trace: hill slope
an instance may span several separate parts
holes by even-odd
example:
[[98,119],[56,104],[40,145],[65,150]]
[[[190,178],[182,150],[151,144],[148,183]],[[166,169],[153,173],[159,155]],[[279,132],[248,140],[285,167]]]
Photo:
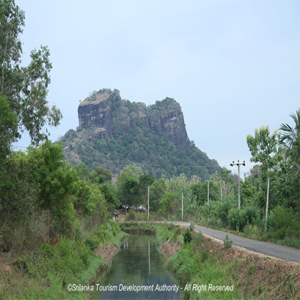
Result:
[[66,160],[74,165],[83,161],[91,170],[98,166],[108,169],[116,176],[125,165],[136,163],[145,171],[157,178],[163,174],[168,177],[184,173],[188,176],[197,175],[203,179],[221,168],[215,160],[211,160],[190,141],[186,132],[183,114],[180,105],[173,99],[167,98],[147,107],[144,103],[138,103],[122,100],[118,90],[102,89],[80,103],[78,110],[79,124],[77,131],[70,129],[62,139]]

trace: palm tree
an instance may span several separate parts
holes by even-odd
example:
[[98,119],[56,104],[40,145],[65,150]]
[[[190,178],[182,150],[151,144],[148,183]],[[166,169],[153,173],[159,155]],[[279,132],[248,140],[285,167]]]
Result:
[[295,123],[295,127],[293,129],[289,124],[285,123],[285,124],[282,123],[280,128],[283,132],[280,139],[280,143],[283,147],[287,149],[287,155],[291,158],[293,165],[297,167],[299,171],[300,169],[300,110],[299,108],[296,114],[289,115],[293,118],[293,119]]

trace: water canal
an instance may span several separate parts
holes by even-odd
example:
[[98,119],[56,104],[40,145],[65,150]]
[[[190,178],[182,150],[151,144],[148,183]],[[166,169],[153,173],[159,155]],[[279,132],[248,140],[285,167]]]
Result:
[[120,249],[111,262],[108,268],[96,283],[99,289],[92,294],[92,299],[181,299],[179,287],[173,279],[169,275],[164,267],[165,260],[158,248],[154,237],[147,235],[131,235],[129,239],[124,242]]

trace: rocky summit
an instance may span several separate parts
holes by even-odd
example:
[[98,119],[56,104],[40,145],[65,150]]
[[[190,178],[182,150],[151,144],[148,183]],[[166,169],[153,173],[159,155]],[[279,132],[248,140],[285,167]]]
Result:
[[108,169],[115,175],[128,164],[137,164],[146,172],[158,178],[163,175],[170,177],[184,173],[188,176],[197,175],[205,179],[220,168],[217,162],[208,158],[206,154],[201,151],[190,141],[186,130],[183,113],[179,103],[170,97],[149,106],[141,102],[132,102],[122,99],[118,90],[102,89],[80,102],[78,109],[79,127],[75,130],[69,130],[62,139],[66,160],[75,165],[83,161],[91,170],[98,166]]
[[[106,134],[113,134],[116,129],[114,121],[121,118],[121,127],[124,132],[128,132],[131,127],[133,122],[138,122],[143,126],[152,130],[161,138],[165,134],[169,141],[173,143],[178,150],[185,150],[191,145],[186,130],[182,111],[180,105],[174,99],[168,98],[161,101],[157,101],[154,105],[147,107],[142,103],[132,103],[133,108],[130,110],[125,101],[121,99],[119,91],[115,90],[113,92],[108,90],[101,90],[81,102],[78,108],[79,125],[80,129],[93,129],[97,132],[99,136]],[[129,114],[121,116],[125,111]]]

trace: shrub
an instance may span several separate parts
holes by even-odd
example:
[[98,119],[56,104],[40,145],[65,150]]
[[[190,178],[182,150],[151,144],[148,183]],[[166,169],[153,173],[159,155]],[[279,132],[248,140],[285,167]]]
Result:
[[179,236],[181,231],[180,227],[177,227],[174,232],[172,236],[171,237],[171,242],[173,242],[173,244],[176,240],[178,236],[178,234]]
[[257,208],[253,206],[249,206],[244,209],[240,211],[240,222],[239,226],[242,231],[246,225],[249,224],[254,224],[257,218],[258,213],[257,212]]
[[198,244],[202,242],[203,238],[202,232],[200,231],[198,232],[194,235],[193,240]]
[[231,248],[231,247],[233,243],[232,239],[229,238],[227,233],[226,236],[224,240],[224,244],[225,248]]
[[97,247],[99,243],[99,239],[95,236],[90,236],[90,237],[86,239],[85,244],[89,247],[92,252],[94,252],[94,251]]
[[128,221],[136,221],[137,219],[137,217],[135,211],[131,209],[129,213],[125,216],[125,220]]
[[208,253],[209,253],[207,248],[205,248],[201,250],[201,261],[202,263],[206,261],[208,258]]
[[218,219],[217,222],[217,226],[218,228],[222,228],[223,227],[223,223],[221,219]]
[[189,228],[192,233],[194,231],[194,227],[195,227],[193,220],[192,222],[191,220]]
[[189,229],[190,228],[187,228],[185,233],[184,236],[184,243],[186,244],[191,242],[192,240],[192,235]]
[[293,219],[293,213],[291,209],[287,209],[280,206],[276,206],[270,213],[269,222],[270,231],[269,229],[269,236],[276,239],[284,239],[287,234],[289,227],[291,227],[291,222]]
[[168,225],[168,230],[172,230],[177,227],[176,226],[173,222]]
[[229,210],[228,221],[231,229],[237,230],[235,229],[239,227],[240,227],[240,216],[239,209],[237,208],[232,208]]
[[230,204],[229,201],[222,201],[224,202],[220,202],[217,208],[217,216],[226,226],[228,223],[228,217],[230,208]]

